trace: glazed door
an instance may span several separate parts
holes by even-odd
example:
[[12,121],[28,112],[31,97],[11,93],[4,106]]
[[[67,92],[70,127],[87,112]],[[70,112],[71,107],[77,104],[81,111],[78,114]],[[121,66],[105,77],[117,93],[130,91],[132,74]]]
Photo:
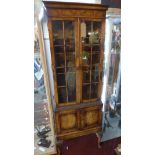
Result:
[[82,19],[80,23],[81,34],[80,37],[81,57],[82,75],[82,102],[96,101],[97,100],[100,98],[102,85],[102,79],[103,59],[103,54],[104,48],[103,50],[104,44],[104,22],[101,20],[96,20]]
[[52,19],[51,23],[51,36],[52,40],[51,47],[52,58],[54,76],[55,80],[55,90],[56,104],[60,106],[62,105],[75,104],[76,102],[76,78],[76,64],[77,46],[76,41],[77,43],[77,22],[75,19],[71,19],[67,18],[69,19]]

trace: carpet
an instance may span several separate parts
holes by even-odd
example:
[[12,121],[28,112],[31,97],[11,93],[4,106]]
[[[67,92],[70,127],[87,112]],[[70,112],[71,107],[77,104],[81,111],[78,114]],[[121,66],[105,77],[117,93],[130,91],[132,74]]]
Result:
[[83,136],[76,138],[64,141],[60,147],[61,155],[116,155],[115,151],[114,150],[117,146],[117,145],[121,143],[121,137],[110,140],[102,143],[101,148],[98,148],[97,138],[95,134],[89,134],[91,135]]

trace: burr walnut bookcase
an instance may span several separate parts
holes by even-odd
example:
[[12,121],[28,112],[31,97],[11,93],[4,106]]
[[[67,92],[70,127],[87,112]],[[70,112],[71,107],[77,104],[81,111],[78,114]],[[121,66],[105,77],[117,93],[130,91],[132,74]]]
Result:
[[100,132],[102,127],[102,110],[101,94],[103,82],[102,81],[103,70],[104,54],[104,40],[105,18],[107,6],[96,4],[71,3],[59,2],[51,2],[43,1],[47,12],[48,20],[48,28],[50,40],[51,58],[51,65],[53,74],[54,84],[54,92],[53,103],[55,126],[55,131],[58,139],[67,139],[84,135],[92,133]]

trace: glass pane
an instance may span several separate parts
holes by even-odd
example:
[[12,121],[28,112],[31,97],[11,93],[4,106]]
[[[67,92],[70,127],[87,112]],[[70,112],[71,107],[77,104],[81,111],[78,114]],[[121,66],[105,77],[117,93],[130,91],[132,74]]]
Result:
[[64,54],[55,54],[55,59],[56,67],[64,67],[65,65],[65,59]]
[[100,30],[101,26],[101,22],[91,22],[91,27],[93,27],[92,31],[88,32],[89,39],[89,43],[96,44],[100,43],[100,37],[99,36],[101,32],[100,33],[101,28]]
[[99,70],[99,65],[93,65],[92,68],[92,70],[97,71]]
[[92,75],[91,73],[92,77],[92,82],[99,82],[99,72],[97,71],[92,71]]
[[53,37],[54,41],[54,45],[62,45],[63,47],[64,43],[64,39],[54,39]]
[[66,88],[67,87],[61,87],[63,88],[58,88],[58,95],[59,103],[62,103],[67,102]]
[[98,84],[92,84],[91,87],[91,100],[93,98],[97,98],[98,96]]
[[90,71],[84,71],[83,74],[83,83],[90,83]]
[[100,63],[100,59],[99,54],[93,54],[92,57],[92,64],[94,65],[95,64],[99,64]]
[[55,53],[64,53],[64,46],[55,46],[54,49]]
[[67,72],[66,76],[67,80],[66,78],[67,82],[68,94],[68,102],[75,101],[76,99],[76,76],[75,72]]
[[83,51],[90,52],[91,52],[91,46],[89,45],[83,45]]
[[90,85],[83,85],[82,92],[82,98],[85,99],[89,99],[90,93]]
[[82,64],[83,66],[88,65],[90,65],[91,56],[89,52],[83,51],[82,56]]
[[67,45],[75,47],[75,39],[71,39],[69,38],[65,40],[66,45],[69,46]]
[[64,73],[65,72],[65,68],[57,68],[56,71],[56,73]]
[[67,67],[75,66],[75,53],[68,53],[66,54],[67,58],[66,63],[67,61]]
[[92,43],[91,42],[91,37],[90,39],[91,31],[91,22],[89,21],[85,22],[81,22],[81,32],[82,42],[88,44]]
[[93,23],[93,31],[99,34],[101,33],[101,22],[95,21]]
[[94,32],[93,32],[90,37],[90,39],[92,42],[92,44],[99,44],[100,42],[100,38],[99,38],[98,34],[97,34]]
[[53,36],[54,44],[56,45],[60,45],[64,44],[63,37],[63,25],[62,21],[54,21],[52,22],[53,32]]
[[93,45],[92,50],[94,52],[100,52],[100,45]]
[[76,68],[74,67],[67,67],[67,72],[75,72],[76,70]]
[[74,22],[72,21],[64,21],[65,37],[66,39],[69,38],[71,39],[74,38]]
[[101,22],[93,22],[93,29],[92,42],[93,44],[98,43],[100,43],[101,27]]
[[75,52],[75,45],[73,44],[68,44],[70,45],[66,45],[66,53],[71,52]]
[[66,85],[65,80],[65,74],[57,74],[57,80],[58,86],[65,86]]
[[76,76],[75,72],[67,72],[66,74],[66,78],[68,87],[72,86],[76,87]]
[[68,102],[71,102],[76,101],[76,87],[72,86],[71,86],[69,87],[68,88]]

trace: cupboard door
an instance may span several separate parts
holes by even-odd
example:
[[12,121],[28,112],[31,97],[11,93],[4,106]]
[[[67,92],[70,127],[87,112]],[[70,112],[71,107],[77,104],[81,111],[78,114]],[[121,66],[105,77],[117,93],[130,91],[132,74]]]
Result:
[[66,111],[57,112],[56,115],[56,126],[58,134],[61,133],[59,134],[68,133],[73,131],[77,131],[79,127],[78,122],[78,111],[76,110],[64,110]]
[[72,103],[76,103],[76,56],[76,36],[75,38],[77,31],[76,33],[77,22],[74,20],[64,19],[66,20],[61,19],[51,20],[52,30],[52,35],[53,43],[52,41],[53,47],[52,52],[54,52],[55,62],[55,66],[54,66],[56,77],[56,87],[58,88],[54,88],[57,90],[58,101],[57,101],[59,105],[64,105]]
[[101,74],[101,70],[100,66],[102,65],[101,58],[101,53],[103,50],[103,46],[104,42],[101,41],[103,41],[102,24],[103,24],[101,20],[97,21],[81,20],[80,26],[81,26],[81,49],[82,75],[82,101],[84,102],[88,102],[92,100],[96,100],[101,97],[99,92],[100,88],[99,85],[102,85],[101,78],[100,80]]
[[86,130],[84,129],[91,128],[101,126],[102,122],[102,114],[101,107],[99,106],[94,106],[96,107],[91,107],[80,110],[80,128]]

